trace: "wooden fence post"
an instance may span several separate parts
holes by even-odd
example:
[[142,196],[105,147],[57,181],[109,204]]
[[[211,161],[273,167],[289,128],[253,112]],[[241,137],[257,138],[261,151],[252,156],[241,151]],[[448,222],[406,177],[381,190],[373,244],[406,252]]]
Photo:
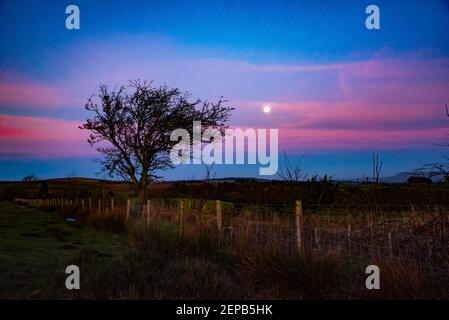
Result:
[[98,214],[101,214],[101,198],[99,198],[98,201]]
[[115,213],[114,212],[114,200],[115,199],[111,198],[111,214]]
[[146,213],[147,226],[151,225],[150,224],[150,200],[147,200],[147,204]]
[[296,201],[295,220],[296,241],[297,247],[300,252],[302,249],[302,201]]
[[89,207],[89,211],[93,210],[92,209],[92,199],[90,198],[88,199]]
[[127,199],[127,203],[126,216],[126,221],[128,221],[129,220],[131,207],[130,199]]
[[85,200],[83,199],[81,200],[82,210],[84,210],[85,206]]
[[220,234],[222,233],[222,226],[223,228],[222,221],[222,209],[221,202],[220,200],[216,200],[216,209],[217,227]]

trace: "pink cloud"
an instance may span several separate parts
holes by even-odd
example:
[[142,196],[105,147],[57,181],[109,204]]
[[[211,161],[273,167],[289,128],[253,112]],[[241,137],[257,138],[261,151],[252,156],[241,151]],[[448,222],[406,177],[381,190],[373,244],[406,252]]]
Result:
[[279,135],[281,141],[280,146],[285,149],[298,151],[305,150],[347,150],[389,148],[393,149],[424,147],[445,134],[444,129],[439,128],[431,129],[414,130],[374,129],[362,130],[340,129],[280,129]]
[[423,147],[432,142],[439,141],[447,132],[447,120],[442,106],[434,104],[404,104],[341,102],[328,102],[314,101],[301,103],[270,103],[272,110],[270,114],[264,114],[261,110],[262,103],[249,104],[244,107],[244,121],[234,121],[234,127],[271,128],[279,129],[280,144],[287,149],[349,149]]
[[76,104],[80,104],[80,100],[74,97],[63,87],[53,84],[29,80],[15,74],[7,73],[0,73],[0,105],[5,106],[17,106],[31,108],[41,107],[50,108],[54,108],[68,106]]
[[[76,69],[72,70],[70,80],[56,84],[29,81],[22,78],[9,78],[0,73],[0,104],[56,107],[74,103],[80,107],[89,95],[96,92],[99,84],[104,82],[113,86],[137,77],[156,80],[155,85],[165,82],[169,85],[193,92],[194,96],[212,99],[224,95],[236,109],[231,123],[234,127],[279,128],[281,143],[289,148],[338,149],[350,149],[380,147],[418,147],[440,139],[446,133],[447,123],[443,107],[448,98],[449,86],[449,58],[430,58],[417,55],[387,57],[383,54],[375,54],[372,59],[358,61],[352,60],[335,63],[259,64],[236,60],[188,57],[184,58],[160,55],[157,59],[150,59],[139,50],[134,50],[129,60],[130,51],[119,51],[121,60],[126,60],[131,62],[111,71],[110,64],[117,60],[116,51],[110,48],[106,51],[100,50],[83,56],[85,60],[78,61]],[[46,153],[51,153],[51,146],[57,146],[61,153],[91,152],[76,125],[70,121],[45,118],[15,117],[14,121],[0,117],[1,151],[19,152],[20,147],[10,141],[21,141],[25,152],[41,149]],[[268,103],[273,111],[269,114],[263,114],[262,107]],[[72,149],[65,147],[63,140],[72,143]],[[70,97],[69,92],[79,97],[78,101]],[[42,141],[35,145],[28,141]]]
[[[342,95],[328,99],[326,89],[322,90],[321,96],[309,96],[305,99],[293,99],[289,101],[264,100],[258,101],[241,101],[237,103],[239,116],[235,118],[235,124],[251,127],[261,127],[279,128],[281,142],[286,148],[339,149],[354,149],[380,147],[390,148],[413,147],[422,147],[440,139],[447,133],[447,120],[445,116],[444,105],[448,98],[449,86],[449,59],[443,58],[428,59],[410,58],[398,58],[394,59],[377,59],[328,65],[309,69],[313,73],[320,73],[326,70],[338,70],[335,86],[340,88]],[[287,72],[309,72],[299,66],[291,66]],[[260,111],[265,104],[271,105],[272,111],[269,115]]]
[[5,115],[0,115],[0,153],[4,155],[10,154],[21,155],[29,155],[43,157],[86,155],[94,153],[94,149],[89,147],[86,141],[88,133],[77,128],[81,122],[68,120],[51,118],[28,117]]

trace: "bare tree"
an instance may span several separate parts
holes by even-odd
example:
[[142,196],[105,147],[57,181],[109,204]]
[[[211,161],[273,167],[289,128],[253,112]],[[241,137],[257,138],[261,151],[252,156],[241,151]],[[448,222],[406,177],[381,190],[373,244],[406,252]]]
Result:
[[[432,143],[433,145],[445,147],[449,147],[449,143],[446,144]],[[445,104],[446,114],[446,115],[449,119],[449,109],[447,105],[448,104]],[[448,133],[447,135],[449,135]]]
[[[444,160],[439,162],[427,164],[424,164],[420,169],[425,171],[427,172],[429,177],[444,177],[446,181],[448,181],[449,183],[449,157],[444,157]],[[449,119],[449,109],[446,103],[445,106],[446,115]],[[448,147],[449,147],[449,143],[447,144],[442,144],[432,143],[437,146]]]
[[[98,144],[97,151],[105,156],[100,161],[104,171],[112,177],[117,176],[132,183],[135,187],[141,203],[145,200],[148,184],[158,178],[157,171],[162,171],[173,167],[169,155],[172,147],[177,143],[170,140],[170,135],[173,130],[180,128],[187,130],[192,137],[192,130],[193,121],[201,121],[201,129],[214,128],[224,131],[227,122],[233,109],[223,105],[226,101],[220,98],[217,103],[212,103],[198,99],[190,102],[190,94],[168,86],[153,87],[151,82],[137,80],[132,82],[127,86],[122,86],[117,90],[109,91],[108,86],[100,85],[99,104],[91,96],[84,108],[94,115],[79,127],[91,131],[88,142],[91,146]],[[133,92],[127,93],[127,88]]]
[[289,182],[297,182],[301,180],[306,178],[307,175],[304,174],[302,167],[301,162],[304,156],[305,155],[301,155],[296,162],[292,162],[289,158],[287,154],[284,149],[282,161],[279,166],[278,175],[282,180]]
[[379,161],[379,155],[373,153],[372,157],[373,175],[372,179],[373,183],[377,184],[379,183],[379,179],[382,168],[383,162],[381,161]]
[[29,174],[31,175],[28,175],[22,178],[22,181],[27,182],[38,181],[39,179],[38,177],[33,174]]

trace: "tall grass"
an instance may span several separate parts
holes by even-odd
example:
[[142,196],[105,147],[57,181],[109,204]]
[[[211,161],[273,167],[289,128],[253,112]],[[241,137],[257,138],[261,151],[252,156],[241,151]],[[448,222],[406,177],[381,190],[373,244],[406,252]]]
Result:
[[[243,209],[238,212],[224,210],[223,233],[218,232],[215,217],[211,209],[185,207],[180,221],[179,208],[156,204],[151,209],[149,224],[145,216],[133,217],[127,222],[124,214],[116,213],[86,215],[81,211],[82,221],[96,228],[112,232],[128,232],[132,245],[127,253],[112,264],[104,265],[100,256],[94,252],[85,252],[71,262],[83,268],[83,290],[73,294],[80,298],[155,299],[437,299],[449,299],[449,264],[448,245],[445,241],[447,224],[447,213],[439,215],[433,210],[389,211],[376,209],[370,212],[358,212],[352,209],[340,210],[305,211],[303,230],[303,247],[301,251],[296,248],[291,215],[275,209],[257,213],[260,208]],[[365,286],[365,267],[372,264],[379,266],[381,273],[381,290],[367,290]]]

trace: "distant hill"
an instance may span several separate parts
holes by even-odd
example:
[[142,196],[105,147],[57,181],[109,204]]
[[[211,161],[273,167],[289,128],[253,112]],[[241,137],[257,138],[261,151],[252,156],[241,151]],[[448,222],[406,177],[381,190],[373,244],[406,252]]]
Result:
[[[411,176],[415,176],[418,175],[414,172],[401,172],[397,174],[392,176],[381,178],[380,177],[380,182],[385,183],[405,183]],[[432,181],[435,182],[442,182],[445,180],[441,177],[432,177]]]
[[[417,176],[416,172],[409,171],[411,172],[401,172],[395,175],[391,176],[383,177],[379,178],[379,182],[382,183],[393,184],[406,183],[408,179],[412,176]],[[361,181],[362,179],[353,178],[349,178],[347,179],[336,179],[336,181],[343,183],[348,182],[346,183]],[[444,178],[442,177],[431,177],[432,181],[436,183],[439,182],[444,182]]]
[[[42,181],[46,181],[54,183],[64,183],[87,184],[99,184],[103,183],[114,184],[128,184],[127,182],[115,180],[106,180],[93,178],[77,177],[71,178],[52,178],[34,181],[30,184],[36,183],[37,184]],[[408,171],[410,172],[405,171],[392,176],[383,177],[379,178],[379,182],[389,184],[406,183],[411,176],[417,176],[416,172]],[[223,182],[261,182],[282,181],[278,179],[266,179],[254,177],[225,177],[221,178],[214,178],[210,180],[218,183]],[[334,180],[338,182],[352,184],[363,180],[359,178],[341,178]],[[168,184],[179,181],[197,183],[204,180],[188,180],[171,180],[161,181],[157,184]],[[444,182],[444,177],[432,177],[432,182]],[[1,184],[15,183],[20,184],[25,182],[19,180],[17,181],[0,181]]]
[[417,175],[413,173],[415,172],[401,172],[392,176],[384,177],[379,178],[380,182],[383,183],[406,183],[408,179],[412,176]]

